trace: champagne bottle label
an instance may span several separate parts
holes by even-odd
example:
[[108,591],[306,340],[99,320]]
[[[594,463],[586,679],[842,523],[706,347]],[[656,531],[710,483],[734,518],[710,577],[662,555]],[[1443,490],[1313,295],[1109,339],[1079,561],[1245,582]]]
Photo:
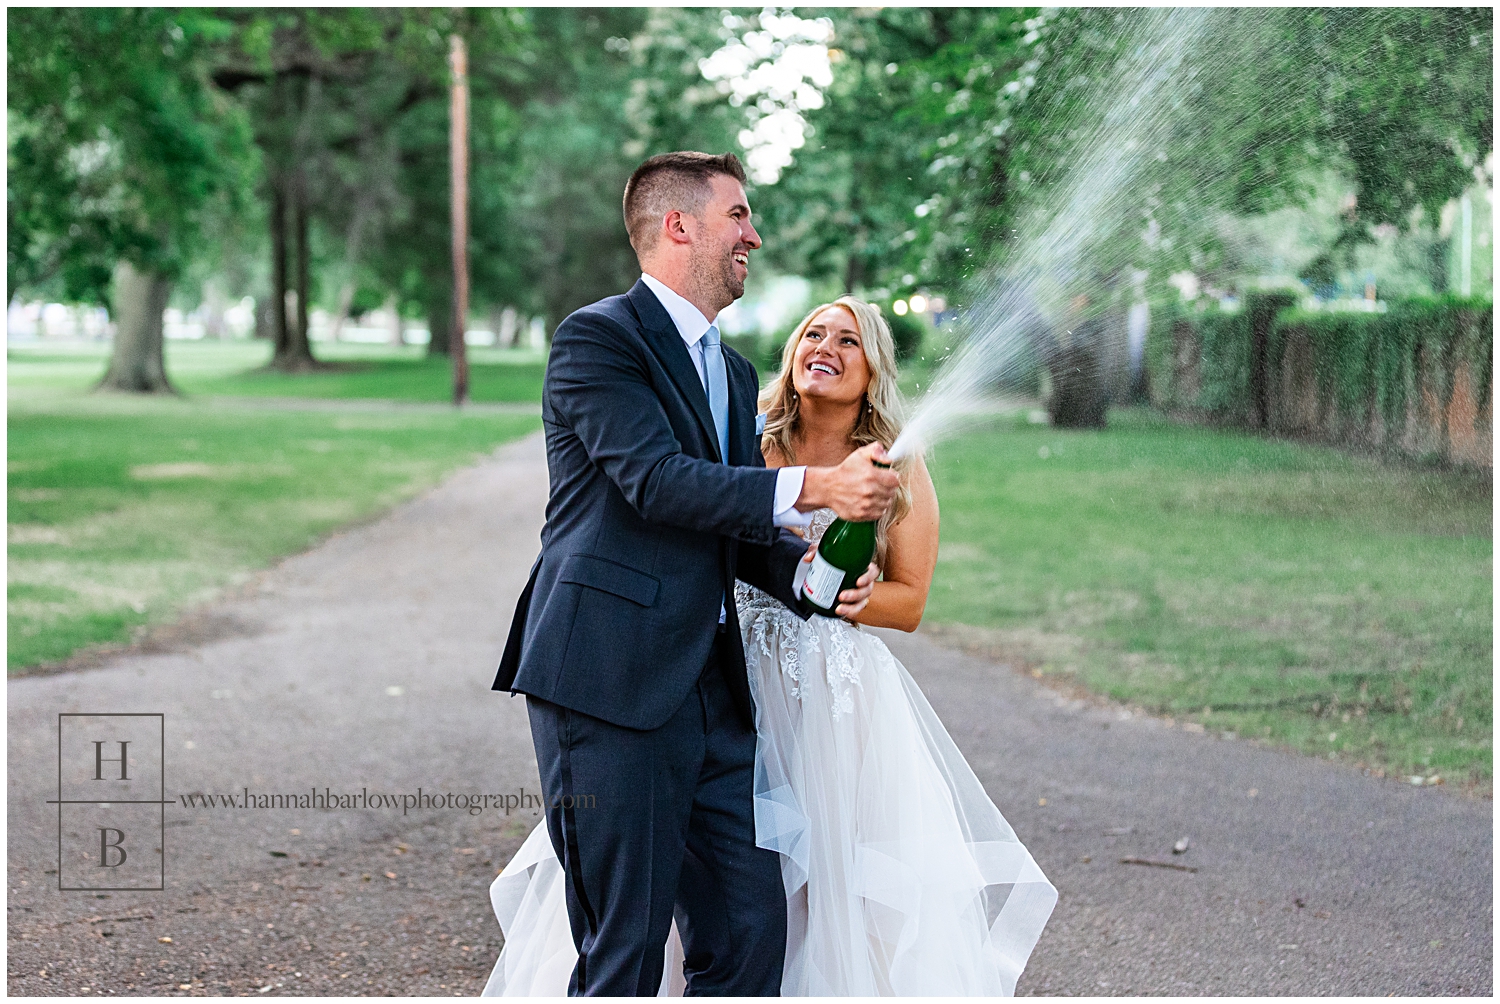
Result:
[[811,564],[811,568],[804,582],[803,591],[814,604],[825,609],[834,609],[846,572],[824,559],[821,553],[815,553]]

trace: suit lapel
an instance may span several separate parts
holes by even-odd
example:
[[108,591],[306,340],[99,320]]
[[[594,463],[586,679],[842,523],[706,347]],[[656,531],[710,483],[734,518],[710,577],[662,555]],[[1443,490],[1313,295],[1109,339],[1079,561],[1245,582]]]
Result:
[[639,279],[628,295],[642,324],[644,339],[685,398],[703,430],[713,459],[719,460],[717,434],[707,396],[687,348],[672,319],[647,285]]
[[735,357],[732,362],[726,350],[726,367],[729,379],[730,419],[729,451],[731,464],[737,466],[754,466],[754,439],[757,387],[755,383],[753,367],[738,365],[739,360]]

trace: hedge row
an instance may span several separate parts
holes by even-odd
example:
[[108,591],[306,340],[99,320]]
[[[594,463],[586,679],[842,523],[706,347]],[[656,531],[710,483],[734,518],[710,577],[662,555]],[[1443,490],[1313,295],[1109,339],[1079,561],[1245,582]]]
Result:
[[1295,308],[1295,297],[1285,293],[1251,293],[1238,311],[1179,304],[1154,312],[1147,348],[1154,401],[1163,406],[1199,410],[1219,420],[1259,426],[1274,425],[1279,388],[1288,346],[1297,337],[1305,340],[1319,400],[1346,422],[1363,423],[1378,415],[1389,439],[1405,426],[1409,400],[1424,385],[1433,391],[1445,409],[1453,391],[1453,375],[1466,363],[1474,383],[1478,413],[1483,413],[1490,394],[1492,355],[1492,306],[1489,301],[1454,297],[1414,298],[1391,302],[1384,313],[1306,311]]
[[1447,297],[1406,299],[1392,303],[1384,314],[1362,314],[1288,311],[1278,316],[1272,330],[1271,360],[1279,367],[1289,337],[1300,331],[1314,348],[1315,376],[1320,396],[1332,402],[1340,414],[1355,417],[1371,407],[1378,412],[1387,428],[1395,429],[1404,422],[1410,395],[1430,379],[1444,408],[1453,393],[1453,378],[1461,364],[1467,364],[1474,383],[1478,413],[1482,413],[1489,399],[1492,362],[1492,307],[1488,301]]

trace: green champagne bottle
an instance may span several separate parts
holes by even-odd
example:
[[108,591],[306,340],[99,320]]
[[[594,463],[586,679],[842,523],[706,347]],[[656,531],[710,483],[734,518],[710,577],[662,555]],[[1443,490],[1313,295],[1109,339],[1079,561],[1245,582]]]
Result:
[[[873,522],[850,522],[837,517],[822,537],[803,585],[804,599],[816,613],[826,616],[837,616],[834,611],[839,593],[855,587],[857,580],[867,569],[875,553],[877,524]],[[876,467],[889,468],[889,464],[872,460]]]
[[854,587],[857,580],[866,570],[874,554],[876,543],[876,522],[850,522],[838,517],[829,527],[822,537],[803,585],[804,598],[813,611],[824,616],[834,617],[840,591]]

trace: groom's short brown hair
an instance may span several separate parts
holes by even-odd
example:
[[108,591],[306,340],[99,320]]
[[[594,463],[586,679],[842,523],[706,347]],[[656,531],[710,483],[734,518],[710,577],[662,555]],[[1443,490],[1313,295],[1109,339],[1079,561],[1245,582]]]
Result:
[[625,188],[623,202],[624,219],[631,244],[638,255],[646,253],[655,245],[662,218],[673,210],[696,214],[701,213],[710,193],[710,179],[717,174],[728,175],[743,184],[747,181],[744,168],[734,153],[726,153],[717,156],[694,151],[680,151],[656,155],[646,160],[634,171]]

